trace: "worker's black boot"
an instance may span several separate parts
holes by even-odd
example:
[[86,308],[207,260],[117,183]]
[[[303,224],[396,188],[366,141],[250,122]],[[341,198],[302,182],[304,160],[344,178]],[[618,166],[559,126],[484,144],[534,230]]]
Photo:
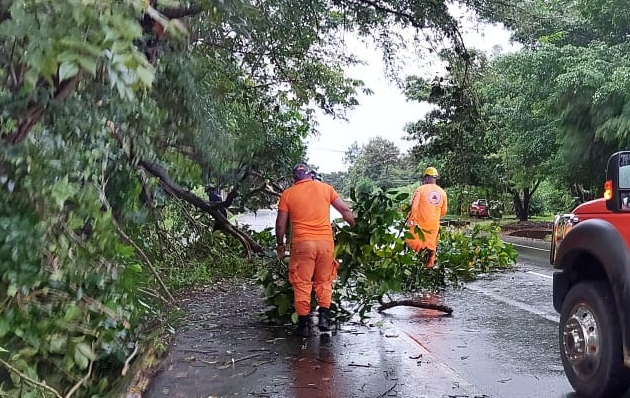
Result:
[[299,337],[308,337],[310,333],[310,321],[309,316],[298,316],[298,321],[297,326],[293,334]]
[[319,321],[318,326],[320,331],[324,332],[326,331],[330,331],[331,327],[330,320],[330,311],[328,308],[320,307],[319,310]]

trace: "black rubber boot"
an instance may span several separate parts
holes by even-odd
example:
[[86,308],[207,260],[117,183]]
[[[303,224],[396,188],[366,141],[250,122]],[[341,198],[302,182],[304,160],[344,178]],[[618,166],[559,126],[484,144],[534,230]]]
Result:
[[319,310],[319,322],[318,324],[319,330],[324,332],[326,331],[330,331],[331,327],[330,320],[330,311],[328,308],[320,307]]
[[298,316],[298,321],[297,326],[293,334],[299,337],[308,337],[310,334],[310,321],[309,316]]

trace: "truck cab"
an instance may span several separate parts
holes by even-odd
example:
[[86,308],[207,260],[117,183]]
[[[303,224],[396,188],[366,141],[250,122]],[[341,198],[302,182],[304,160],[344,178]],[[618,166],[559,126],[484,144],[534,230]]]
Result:
[[559,331],[559,347],[563,366],[569,382],[581,397],[590,398],[619,397],[630,389],[630,150],[614,153],[608,160],[604,189],[604,197],[579,205],[570,213],[556,216],[553,228],[550,255],[550,261],[554,268],[553,285],[553,302],[555,310],[560,314]]

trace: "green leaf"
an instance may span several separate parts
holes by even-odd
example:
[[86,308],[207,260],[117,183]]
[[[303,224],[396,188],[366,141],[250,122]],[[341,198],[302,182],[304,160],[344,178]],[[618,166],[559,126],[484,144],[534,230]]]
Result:
[[81,311],[81,310],[77,305],[73,303],[67,309],[63,319],[67,322],[72,320],[80,316],[82,312]]
[[73,77],[76,76],[79,71],[79,67],[76,63],[72,62],[63,62],[59,67],[59,81],[61,82],[68,79]]
[[63,335],[59,334],[54,334],[49,338],[50,342],[50,351],[54,353],[63,353],[67,344],[67,337]]
[[137,70],[136,68],[136,74],[137,72],[139,78],[143,85],[147,87],[151,87],[153,83],[155,76],[155,74],[153,70],[145,67],[143,66],[138,66]]
[[142,266],[138,263],[133,263],[128,266],[129,269],[137,273],[142,273]]
[[79,64],[83,69],[87,71],[93,76],[97,75],[96,74],[97,67],[97,63],[96,59],[85,56],[80,56],[77,60]]
[[395,198],[396,201],[400,202],[404,201],[408,199],[410,195],[409,193],[399,193]]
[[81,369],[85,369],[88,367],[89,363],[89,358],[80,351],[77,346],[75,350],[74,355],[74,361],[77,366]]
[[7,291],[7,297],[14,297],[17,293],[17,286],[11,284],[11,285],[8,286]]
[[79,342],[76,347],[79,352],[92,361],[96,360],[96,356],[89,344],[83,342]]
[[38,353],[39,350],[33,347],[25,347],[25,348],[20,349],[18,353],[21,358],[30,358],[34,356]]

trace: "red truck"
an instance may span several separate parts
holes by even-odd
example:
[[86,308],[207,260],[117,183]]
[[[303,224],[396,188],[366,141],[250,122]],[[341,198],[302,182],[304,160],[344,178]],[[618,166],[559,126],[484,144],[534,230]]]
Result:
[[567,378],[580,397],[591,398],[617,397],[623,395],[630,387],[630,150],[614,153],[608,160],[604,189],[604,197],[579,205],[572,213],[556,216],[553,229],[550,256],[550,261],[554,268],[553,287],[553,306],[560,315],[559,328],[559,346],[562,362]]

